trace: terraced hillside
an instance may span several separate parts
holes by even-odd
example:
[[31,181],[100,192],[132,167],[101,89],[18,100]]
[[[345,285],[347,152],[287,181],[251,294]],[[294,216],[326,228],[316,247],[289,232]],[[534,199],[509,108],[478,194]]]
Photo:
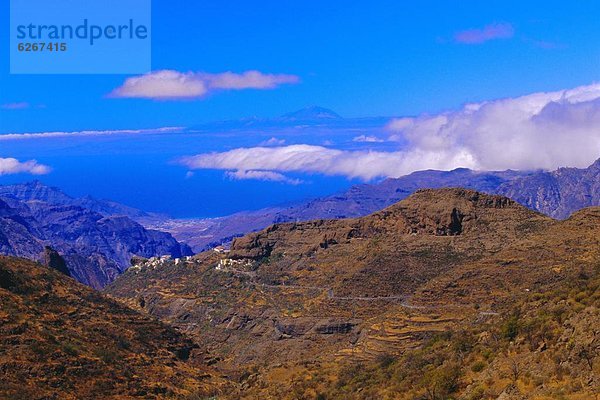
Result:
[[[493,344],[494,358],[483,361],[491,379],[477,398],[490,398],[521,389],[521,374],[512,381],[498,372],[508,364],[510,350],[528,348],[514,320],[516,307],[523,307],[520,315],[537,318],[535,311],[552,307],[546,303],[527,309],[527,305],[580,283],[582,277],[596,277],[600,263],[600,209],[586,209],[561,222],[529,210],[504,197],[487,195],[464,189],[423,190],[378,213],[358,219],[279,224],[236,240],[229,253],[206,252],[187,260],[141,262],[107,288],[107,292],[193,335],[208,347],[212,363],[238,378],[246,398],[448,398],[450,393],[471,393],[475,373],[457,376],[452,386],[428,395],[428,383],[414,381],[408,389],[399,384],[393,389],[385,380],[357,383],[343,373],[358,364],[362,371],[387,359],[400,370],[407,358],[431,348],[434,359],[422,365],[422,371],[432,367],[431,375],[470,369],[471,354],[480,336]],[[583,359],[571,355],[572,370],[587,380],[570,391],[587,399],[598,383],[596,352],[587,371],[583,369]],[[599,324],[594,285],[582,297],[588,323]],[[547,382],[558,379],[554,370],[529,391],[551,392]],[[573,336],[575,343],[600,340],[595,330]],[[559,323],[551,335],[553,347],[566,332]],[[470,345],[457,352],[452,346],[464,335]],[[577,320],[576,307],[560,317]],[[359,394],[368,387],[370,396]],[[521,340],[514,349],[509,345]],[[435,346],[449,346],[444,351]]]

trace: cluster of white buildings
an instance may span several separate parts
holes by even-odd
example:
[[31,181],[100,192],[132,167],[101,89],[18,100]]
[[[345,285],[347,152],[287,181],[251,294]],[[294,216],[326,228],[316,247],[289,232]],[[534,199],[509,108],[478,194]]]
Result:
[[182,258],[178,258],[172,259],[171,255],[165,255],[163,256],[151,257],[146,261],[140,264],[131,266],[129,270],[137,273],[145,268],[150,268],[154,269],[160,267],[171,264],[178,265],[184,262],[189,262],[193,259],[190,255]]

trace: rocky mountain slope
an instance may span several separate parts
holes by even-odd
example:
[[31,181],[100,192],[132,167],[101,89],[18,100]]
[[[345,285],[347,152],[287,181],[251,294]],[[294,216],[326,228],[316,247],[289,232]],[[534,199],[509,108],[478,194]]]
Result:
[[501,185],[495,192],[507,196],[528,207],[539,211],[552,217],[562,219],[566,218],[574,211],[587,207],[600,205],[600,159],[586,169],[570,168],[562,168],[551,172],[539,171],[527,176]]
[[461,168],[451,171],[419,171],[400,178],[387,179],[379,183],[353,186],[346,192],[286,207],[276,207],[250,212],[243,212],[225,217],[206,220],[176,220],[143,218],[139,221],[148,226],[170,232],[179,240],[186,242],[197,252],[230,241],[234,238],[250,232],[262,229],[274,223],[306,221],[313,219],[338,219],[364,216],[382,209],[407,197],[419,189],[429,188],[462,187],[492,194],[500,194],[511,198],[533,210],[539,211],[554,218],[563,219],[581,208],[600,205],[600,159],[587,169],[565,168],[550,172],[540,171],[498,171],[482,172]]
[[[60,192],[37,184],[20,186],[26,189],[34,189],[36,191],[7,193],[7,187],[1,187],[5,191],[0,196],[0,254],[23,257],[41,262],[44,246],[50,246],[64,257],[71,275],[81,282],[99,289],[110,282],[129,266],[129,261],[133,255],[147,256],[170,255],[177,257],[191,254],[189,247],[178,243],[170,234],[147,229],[126,216],[107,216],[71,203],[68,197]],[[29,200],[21,200],[17,197],[21,197]]]
[[78,198],[74,198],[68,195],[58,188],[46,185],[39,181],[35,180],[21,184],[7,185],[0,186],[0,198],[12,198],[26,202],[33,201],[38,201],[54,205],[77,206],[98,213],[104,216],[126,216],[135,220],[137,218],[164,218],[165,216],[150,213],[109,200],[101,200],[88,196]]
[[143,217],[140,222],[148,226],[170,232],[178,239],[188,244],[196,251],[201,251],[232,240],[241,235],[264,228],[274,223],[308,221],[314,219],[340,219],[364,216],[382,209],[405,198],[417,190],[423,188],[462,187],[493,193],[500,185],[530,173],[514,171],[478,172],[463,168],[450,171],[421,171],[396,179],[388,179],[376,184],[365,184],[353,186],[346,192],[297,204],[287,207],[274,207],[251,212],[243,212],[220,218],[205,220],[157,220]]
[[235,240],[229,253],[205,252],[189,260],[152,260],[135,265],[105,290],[133,306],[178,327],[205,344],[215,364],[239,380],[242,390],[231,398],[444,399],[454,397],[479,399],[521,398],[519,393],[535,394],[536,398],[588,399],[599,386],[600,331],[588,328],[599,324],[598,277],[600,270],[600,208],[589,208],[576,213],[568,219],[560,222],[528,209],[507,198],[463,189],[421,190],[389,208],[362,218],[279,224]]
[[[170,232],[176,239],[190,245],[197,252],[232,240],[246,233],[262,229],[274,223],[305,221],[315,219],[336,219],[360,217],[384,208],[405,198],[420,188],[436,188],[457,186],[469,188],[484,192],[503,194],[532,209],[557,218],[565,218],[573,212],[584,207],[600,205],[600,160],[586,169],[564,168],[551,172],[519,172],[515,171],[479,172],[463,169],[448,171],[421,171],[396,179],[389,179],[377,184],[366,184],[351,187],[347,192],[284,208],[277,207],[251,212],[243,212],[226,217],[204,220],[174,220],[161,215],[151,214],[107,200],[97,200],[90,197],[76,199],[66,195],[58,189],[49,187],[38,182],[0,187],[0,199],[29,202],[40,210],[39,202],[56,206],[71,206],[78,210],[87,210],[101,215],[114,221],[113,227],[119,231],[135,231],[134,238],[157,243],[138,246],[123,235],[116,236],[127,244],[116,246],[125,251],[109,251],[106,257],[96,260],[93,255],[97,253],[105,254],[92,244],[98,239],[84,238],[77,243],[84,247],[83,257],[97,267],[90,272],[82,261],[71,257],[71,268],[78,279],[95,287],[102,287],[127,267],[130,256],[134,254],[148,256],[171,254],[175,257],[190,254],[189,249],[184,244],[178,251],[171,238],[152,231],[157,230]],[[37,259],[42,248],[22,228],[12,233],[17,239],[12,242],[31,243],[27,251],[4,250],[3,254],[21,255]],[[68,253],[75,253],[54,242],[47,242],[47,238],[41,237],[46,243]],[[108,248],[116,244],[101,233],[102,241],[109,241]],[[135,220],[150,230],[146,231],[127,218]],[[46,210],[36,213],[45,218]],[[47,225],[54,222],[42,221]],[[64,228],[53,226],[59,230]]]
[[187,398],[204,398],[217,393],[227,382],[214,370],[204,364],[199,346],[173,329],[147,316],[142,315],[54,270],[20,259],[0,257],[0,399],[64,399]]

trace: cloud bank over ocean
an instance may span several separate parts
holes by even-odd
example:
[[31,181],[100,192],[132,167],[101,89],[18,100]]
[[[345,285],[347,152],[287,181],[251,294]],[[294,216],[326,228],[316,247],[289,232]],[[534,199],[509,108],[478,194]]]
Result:
[[[387,126],[388,141],[404,143],[397,151],[341,150],[327,147],[302,144],[276,147],[257,147],[239,148],[223,152],[204,153],[180,159],[180,163],[191,169],[211,169],[224,170],[231,174],[258,179],[269,176],[266,172],[281,174],[288,172],[345,176],[349,178],[359,178],[366,181],[383,177],[398,177],[417,170],[430,169],[448,170],[460,167],[465,167],[480,170],[527,169],[553,169],[564,166],[586,167],[600,156],[600,83],[562,91],[537,93],[514,98],[508,98],[465,105],[461,109],[434,115],[392,119]],[[262,171],[259,175],[249,171]],[[278,181],[286,181],[280,176]]]
[[26,173],[36,175],[43,175],[47,174],[51,171],[50,167],[39,163],[35,160],[30,160],[22,162],[14,158],[0,158],[0,176],[5,175],[21,173]]

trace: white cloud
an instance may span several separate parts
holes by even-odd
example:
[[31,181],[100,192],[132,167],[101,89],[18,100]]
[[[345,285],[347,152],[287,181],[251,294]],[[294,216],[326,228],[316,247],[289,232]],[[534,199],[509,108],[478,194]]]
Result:
[[284,84],[292,84],[300,82],[298,76],[286,74],[267,74],[253,70],[240,73],[227,72],[214,74],[201,72],[181,72],[173,70],[159,70],[142,75],[126,79],[122,86],[115,89],[110,93],[108,97],[127,98],[141,98],[163,100],[194,99],[200,98],[212,92],[222,90],[267,89],[272,89]]
[[39,163],[35,160],[31,160],[22,162],[14,158],[0,158],[0,175],[4,175],[22,173],[27,173],[35,175],[42,175],[47,174],[51,171],[50,167]]
[[234,180],[259,180],[266,181],[279,182],[288,184],[297,185],[303,183],[303,181],[298,179],[290,178],[280,173],[272,171],[252,170],[238,170],[234,171],[227,171],[226,176]]
[[328,175],[338,175],[367,180],[382,176],[401,176],[416,169],[433,168],[445,169],[456,164],[471,166],[473,162],[462,153],[450,155],[418,152],[413,153],[401,152],[353,151],[345,151],[310,145],[293,145],[282,147],[268,148],[264,147],[242,148],[220,153],[209,153],[183,158],[181,163],[191,169],[218,169],[232,171],[251,171],[255,170],[268,171],[321,173]]
[[279,139],[274,137],[271,137],[271,138],[267,140],[260,143],[259,146],[281,146],[285,144],[287,140],[283,139]]
[[2,109],[11,110],[15,110],[26,109],[30,107],[30,104],[27,102],[16,102],[14,103],[9,103],[0,105],[1,110]]
[[378,177],[398,177],[417,170],[430,169],[448,170],[461,167],[483,170],[522,169],[553,169],[563,166],[586,167],[600,157],[600,83],[564,91],[537,93],[525,96],[465,105],[461,110],[436,115],[394,119],[387,126],[392,133],[390,139],[402,142],[402,148],[397,151],[347,151],[312,145],[296,145],[269,148],[265,147],[240,148],[225,152],[201,154],[182,159],[181,163],[192,169],[218,169],[228,171],[267,171],[279,173],[292,172],[317,173],[369,180]]
[[125,130],[91,130],[67,132],[60,131],[50,132],[26,133],[0,134],[0,141],[22,140],[67,137],[105,136],[108,135],[134,135],[151,134],[174,133],[180,132],[185,129],[182,127],[161,127],[163,128],[149,129]]
[[441,155],[464,153],[472,160],[475,168],[487,170],[492,169],[552,169],[563,166],[585,167],[600,157],[600,83],[564,91],[536,93],[525,96],[465,105],[461,110],[438,115],[396,119],[389,124],[389,129],[396,133],[391,137],[409,142],[407,152],[429,152]]
[[363,134],[353,138],[354,143],[355,142],[374,143],[379,143],[384,142],[384,140],[376,137],[374,136],[368,136]]
[[456,42],[466,44],[480,44],[490,40],[499,39],[508,39],[514,37],[514,27],[509,23],[494,23],[486,26],[480,29],[471,29],[459,32],[456,33],[454,37]]
[[249,89],[273,89],[283,84],[298,83],[299,79],[298,76],[286,74],[266,74],[253,70],[239,74],[228,72],[215,74],[201,73],[196,74],[197,77],[207,83],[210,89],[236,90]]

